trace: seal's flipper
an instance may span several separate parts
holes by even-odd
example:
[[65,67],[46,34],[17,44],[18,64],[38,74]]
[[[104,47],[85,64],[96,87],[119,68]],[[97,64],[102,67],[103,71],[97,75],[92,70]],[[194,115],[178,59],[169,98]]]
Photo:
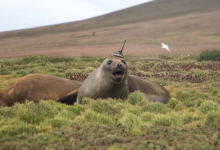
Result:
[[58,102],[69,105],[72,105],[76,102],[79,89],[79,88],[75,90],[68,94],[64,97],[63,97],[56,101]]

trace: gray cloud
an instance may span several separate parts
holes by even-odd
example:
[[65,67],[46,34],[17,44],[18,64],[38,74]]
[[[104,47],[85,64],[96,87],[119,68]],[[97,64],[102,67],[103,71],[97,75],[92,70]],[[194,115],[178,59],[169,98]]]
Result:
[[14,30],[42,26],[67,22],[76,21],[85,19],[104,14],[132,6],[146,2],[150,1],[152,0],[112,0],[108,0],[102,1],[104,0],[0,0],[0,32],[3,31]]

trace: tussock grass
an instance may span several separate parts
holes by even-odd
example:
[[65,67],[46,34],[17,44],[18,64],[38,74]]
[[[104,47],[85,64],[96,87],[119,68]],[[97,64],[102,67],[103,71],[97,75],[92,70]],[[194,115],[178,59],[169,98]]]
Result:
[[[220,148],[219,144],[214,143],[219,140],[218,132],[218,128],[220,128],[219,89],[218,85],[219,81],[218,74],[213,71],[216,75],[215,80],[211,79],[205,82],[199,83],[190,83],[186,81],[183,82],[174,80],[172,81],[157,77],[150,77],[148,79],[164,85],[171,93],[172,97],[168,104],[154,103],[149,101],[138,91],[131,93],[126,100],[114,99],[100,99],[96,100],[89,98],[84,98],[81,105],[75,104],[72,106],[63,105],[54,101],[41,101],[37,104],[28,101],[23,104],[16,104],[11,107],[0,108],[0,149],[21,149],[22,146],[28,149],[92,149],[128,149],[128,147],[132,149],[145,149],[146,147],[150,149],[160,149],[164,146],[171,149],[180,148],[199,149]],[[20,77],[30,73],[46,73],[62,77],[65,77],[65,73],[91,73],[94,69],[98,67],[104,58],[58,58],[40,56],[36,56],[20,60],[14,60],[1,62],[1,64],[6,71],[11,72],[7,75],[0,75],[0,87],[4,87],[12,83]],[[149,69],[141,70],[144,75],[149,75],[161,63],[151,61]],[[207,70],[193,69],[189,71],[196,76],[207,76]],[[146,66],[146,62],[135,62],[128,65],[135,68]],[[175,65],[177,61],[182,61],[182,59],[174,58],[167,65]],[[177,71],[186,74],[189,72]],[[200,144],[203,140],[205,145]],[[164,74],[164,68],[161,68]],[[212,85],[214,81],[216,85]],[[196,63],[201,64],[192,60]]]
[[[148,101],[141,98],[142,94],[138,91],[130,94],[129,98],[133,97],[132,101],[128,100],[124,101],[109,99],[103,99],[95,100],[88,98],[83,98],[83,105],[76,104],[72,106],[69,106],[57,103],[53,101],[41,101],[37,104],[31,102],[27,102],[24,104],[16,104],[12,107],[0,108],[0,116],[1,120],[0,125],[1,129],[0,130],[6,132],[3,134],[10,134],[17,135],[24,132],[29,133],[38,131],[39,132],[46,132],[55,130],[57,128],[68,127],[72,122],[91,123],[107,125],[113,125],[119,123],[124,126],[135,126],[140,127],[146,124],[150,126],[156,125],[157,126],[179,126],[188,124],[189,125],[196,121],[202,120],[207,122],[204,122],[204,126],[213,126],[216,121],[213,117],[214,112],[219,111],[219,106],[216,102],[210,101],[206,101],[199,105],[194,105],[189,108],[185,106],[184,101],[180,101],[177,99],[172,98],[170,102],[166,105],[160,103],[146,102],[145,105],[140,105],[140,101]],[[210,121],[211,125],[208,125]],[[9,122],[6,124],[5,122]]]

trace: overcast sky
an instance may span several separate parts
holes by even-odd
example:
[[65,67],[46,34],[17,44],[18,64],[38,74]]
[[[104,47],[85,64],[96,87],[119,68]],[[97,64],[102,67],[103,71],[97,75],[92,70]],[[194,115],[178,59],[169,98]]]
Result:
[[0,32],[5,31],[35,27],[48,25],[61,23],[82,20],[97,16],[118,10],[129,7],[139,4],[151,1],[152,0],[0,0]]

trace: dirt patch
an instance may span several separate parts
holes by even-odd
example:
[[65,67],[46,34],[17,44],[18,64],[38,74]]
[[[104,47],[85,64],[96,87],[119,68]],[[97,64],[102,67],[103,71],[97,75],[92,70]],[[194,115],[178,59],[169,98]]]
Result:
[[[111,44],[113,45],[99,45],[79,46],[67,47],[63,48],[45,49],[40,50],[22,51],[15,51],[5,52],[0,51],[0,57],[3,58],[17,57],[33,55],[57,56],[64,57],[64,56],[68,57],[72,57],[93,56],[107,56],[111,54],[116,51],[120,50],[122,46],[123,45],[117,45]],[[124,54],[127,55],[154,55],[163,54],[167,55],[167,51],[161,48],[160,44],[156,45],[139,45],[127,44],[124,49]],[[202,45],[191,45],[183,46],[185,45],[179,46],[170,46],[171,52],[171,57],[172,55],[181,54],[185,55],[192,54],[197,54],[205,50],[215,48],[220,48],[220,44],[204,44]]]
[[132,60],[129,62],[134,62],[143,61],[147,62],[152,61],[168,61],[163,59],[157,58],[145,58],[143,59],[138,59]]

